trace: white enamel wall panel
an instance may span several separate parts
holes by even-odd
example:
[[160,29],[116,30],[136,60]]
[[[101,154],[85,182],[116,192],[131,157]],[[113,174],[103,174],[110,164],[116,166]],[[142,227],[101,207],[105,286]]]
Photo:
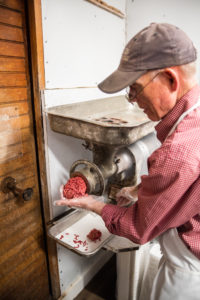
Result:
[[[117,68],[124,45],[125,35],[125,20],[103,9],[83,0],[42,0],[44,50],[46,88],[59,88],[95,86],[113,71]],[[107,0],[107,3],[114,6],[119,9],[124,13],[125,11],[125,1]]]
[[[46,89],[44,92],[44,105],[46,109],[50,107],[61,105],[87,101],[98,99],[100,98],[113,97],[113,94],[106,94],[102,92],[97,88],[73,88],[71,89]],[[124,93],[125,92],[120,92],[115,94],[115,96],[119,95]]]

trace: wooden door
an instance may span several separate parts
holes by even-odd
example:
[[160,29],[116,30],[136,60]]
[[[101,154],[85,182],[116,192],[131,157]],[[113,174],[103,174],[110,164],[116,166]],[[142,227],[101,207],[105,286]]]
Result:
[[[48,272],[43,228],[41,202],[38,183],[38,177],[32,109],[32,105],[29,74],[29,61],[27,53],[27,46],[24,4],[22,0],[0,0],[0,299],[13,300],[43,300],[50,299]],[[2,191],[4,179],[10,176],[16,180],[17,187],[23,190],[30,187],[33,191],[33,195],[29,201],[24,201],[10,192],[6,194]]]

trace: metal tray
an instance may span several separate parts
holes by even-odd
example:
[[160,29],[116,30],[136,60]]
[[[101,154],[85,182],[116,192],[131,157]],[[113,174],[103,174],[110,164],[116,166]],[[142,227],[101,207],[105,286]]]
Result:
[[[112,238],[112,234],[108,231],[101,217],[94,213],[83,210],[76,210],[60,220],[54,225],[49,229],[48,234],[51,237],[57,242],[67,248],[79,254],[80,255],[89,256],[93,255],[99,251],[104,245],[106,243]],[[87,234],[94,228],[100,230],[102,234],[101,239],[95,242],[91,241],[87,238]]]
[[124,96],[118,96],[116,97],[112,97],[72,104],[63,105],[50,108],[46,110],[47,111],[51,129],[57,132],[96,143],[116,146],[129,145],[133,143],[137,140],[148,134],[154,130],[155,122],[150,121],[143,111],[136,106],[131,105],[125,98]]

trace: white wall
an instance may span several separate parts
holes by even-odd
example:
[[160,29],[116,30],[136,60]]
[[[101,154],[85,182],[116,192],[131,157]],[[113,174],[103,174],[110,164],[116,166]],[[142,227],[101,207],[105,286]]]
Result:
[[[116,68],[119,62],[119,58],[124,45],[125,21],[114,15],[84,0],[61,0],[57,1],[53,0],[43,0],[43,21],[44,43],[46,86],[47,89],[61,88],[94,87],[108,74]],[[125,1],[110,0],[106,2],[116,7],[125,12]]]
[[[46,86],[43,97],[43,105],[44,111],[49,107],[63,104],[67,104],[100,98],[108,96],[98,90],[97,84],[113,71],[118,65],[121,54],[125,44],[125,20],[84,0],[42,0],[42,7],[44,50],[45,72]],[[51,202],[59,198],[59,186],[67,181],[69,177],[69,169],[73,162],[79,159],[89,159],[91,155],[89,151],[84,149],[82,146],[83,141],[53,132],[49,126],[47,114],[44,114],[45,129],[47,167],[49,198]],[[90,278],[110,256],[109,252],[102,251],[93,257],[89,258],[81,257],[59,245],[58,248],[58,259],[61,291],[63,295],[66,293],[65,299],[72,299],[87,283]],[[108,4],[114,6],[125,13],[125,0],[107,0]],[[51,206],[51,213],[52,217],[56,216],[63,212],[67,208]]]
[[[200,56],[200,41],[199,35],[200,21],[199,13],[200,13],[200,0],[167,0],[169,1],[161,0],[127,0],[127,31],[126,42],[130,40],[135,34],[148,25],[153,22],[161,22],[170,23],[176,25],[186,32],[186,33],[192,40]],[[200,57],[199,57],[197,61],[198,69],[197,67],[198,75],[199,80],[200,78]]]

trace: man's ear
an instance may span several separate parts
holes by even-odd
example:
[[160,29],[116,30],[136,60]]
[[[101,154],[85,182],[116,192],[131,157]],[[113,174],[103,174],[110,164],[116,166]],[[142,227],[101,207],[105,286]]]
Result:
[[179,81],[177,72],[173,69],[171,68],[167,68],[163,70],[163,74],[168,82],[169,83],[169,87],[171,90],[173,92],[177,90],[179,85]]

